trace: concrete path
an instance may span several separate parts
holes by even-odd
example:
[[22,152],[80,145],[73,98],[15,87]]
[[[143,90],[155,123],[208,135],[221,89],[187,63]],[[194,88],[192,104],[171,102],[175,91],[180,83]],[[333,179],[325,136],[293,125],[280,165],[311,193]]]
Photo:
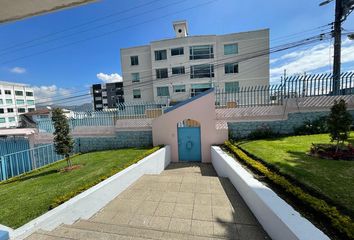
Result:
[[161,175],[145,175],[129,188],[121,194],[98,213],[87,221],[81,220],[70,226],[64,225],[50,232],[41,231],[31,235],[28,239],[32,240],[51,239],[169,239],[236,239],[247,240],[270,239],[259,224],[229,180],[217,177],[211,164],[189,164],[177,163],[170,165]]

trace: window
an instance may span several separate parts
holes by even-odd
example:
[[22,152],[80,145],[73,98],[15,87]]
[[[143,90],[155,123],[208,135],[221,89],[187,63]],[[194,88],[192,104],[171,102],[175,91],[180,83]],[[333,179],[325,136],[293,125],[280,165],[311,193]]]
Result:
[[0,96],[2,93],[1,88],[0,90]]
[[7,108],[7,112],[9,113],[13,113],[14,111],[14,109],[12,108]]
[[186,85],[176,85],[174,86],[173,87],[173,91],[177,93],[180,92],[185,92],[186,91],[185,86]]
[[130,57],[131,61],[131,64],[132,66],[137,65],[139,65],[139,61],[138,56],[132,56]]
[[25,104],[25,101],[21,99],[17,99],[16,102],[16,104],[21,105]]
[[35,108],[28,108],[29,113],[30,112],[34,112],[35,110]]
[[29,97],[33,96],[33,92],[26,92],[26,96],[30,96]]
[[26,111],[26,109],[24,108],[18,108],[18,112],[21,113],[25,113]]
[[140,82],[140,74],[138,73],[133,73],[131,74],[132,78],[132,82],[134,83],[135,82]]
[[11,90],[5,90],[5,95],[11,95]]
[[159,50],[155,51],[155,60],[157,61],[162,60],[166,60],[167,58],[167,50]]
[[175,75],[185,74],[185,70],[184,66],[179,66],[181,67],[172,67],[172,74]]
[[205,59],[214,58],[213,47],[213,45],[203,45],[199,46],[194,46],[190,47],[190,60]]
[[211,64],[200,64],[202,65],[197,65],[191,66],[191,71],[190,76],[192,79],[195,78],[207,78],[214,77],[214,66]]
[[6,99],[6,104],[13,104],[13,103],[12,99]]
[[157,87],[157,96],[167,96],[171,95],[169,93],[169,87],[165,86],[167,87]]
[[27,104],[30,105],[34,105],[35,103],[35,101],[33,100],[27,100]]
[[168,69],[166,68],[162,68],[164,69],[156,69],[156,78],[159,79],[168,78]]
[[224,55],[237,54],[238,52],[238,44],[236,43],[234,44],[225,44],[224,47]]
[[2,108],[0,108],[0,114],[4,114],[4,109]]
[[20,91],[16,90],[15,93],[16,96],[23,96],[23,91]]
[[172,48],[171,51],[171,56],[182,55],[184,55],[184,48],[182,47],[178,47],[180,48]]
[[225,85],[225,91],[228,93],[234,92],[238,92],[239,90],[239,82],[235,81],[237,82],[226,82]]
[[15,122],[16,121],[15,117],[9,117],[8,120],[10,122]]
[[238,63],[225,63],[224,67],[225,71],[225,75],[226,74],[238,73]]
[[141,97],[141,90],[139,89],[133,89],[133,98],[136,99],[140,99]]
[[6,122],[5,118],[0,118],[0,123],[6,123]]
[[1,98],[0,100],[0,105],[4,104],[3,103],[3,100]]

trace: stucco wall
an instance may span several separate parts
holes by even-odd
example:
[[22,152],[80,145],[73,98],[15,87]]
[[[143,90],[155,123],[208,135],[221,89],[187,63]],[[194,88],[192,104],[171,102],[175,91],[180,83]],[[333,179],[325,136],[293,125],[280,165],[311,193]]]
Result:
[[211,145],[223,143],[227,138],[227,131],[223,130],[217,130],[216,127],[215,104],[215,97],[214,92],[210,92],[210,93],[192,101],[169,112],[153,120],[152,126],[153,140],[153,145],[158,145],[163,144],[171,146],[171,156],[173,162],[178,162],[178,146],[177,123],[187,119],[192,119],[199,122],[201,127],[201,144],[202,162],[211,162],[210,151]]

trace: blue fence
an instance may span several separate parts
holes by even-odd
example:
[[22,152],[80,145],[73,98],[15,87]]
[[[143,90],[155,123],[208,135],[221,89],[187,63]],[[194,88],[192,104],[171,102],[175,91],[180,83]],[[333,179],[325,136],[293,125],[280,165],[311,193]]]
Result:
[[16,176],[33,170],[57,161],[63,159],[63,155],[58,155],[54,150],[54,144],[48,144],[50,145],[45,145],[38,147],[17,152],[0,156],[0,182]]
[[0,156],[7,154],[24,150],[29,149],[29,142],[27,138],[21,137],[0,137]]

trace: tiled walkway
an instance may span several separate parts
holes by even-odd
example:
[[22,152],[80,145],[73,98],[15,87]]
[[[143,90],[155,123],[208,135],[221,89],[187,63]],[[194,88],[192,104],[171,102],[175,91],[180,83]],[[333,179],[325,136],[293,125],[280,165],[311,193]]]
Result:
[[141,178],[133,185],[121,194],[88,221],[80,221],[71,226],[62,226],[51,232],[41,232],[34,235],[29,239],[56,239],[60,237],[68,239],[243,239],[248,240],[269,239],[236,190],[228,179],[217,177],[211,164],[180,164],[172,164],[161,175],[146,175]]

